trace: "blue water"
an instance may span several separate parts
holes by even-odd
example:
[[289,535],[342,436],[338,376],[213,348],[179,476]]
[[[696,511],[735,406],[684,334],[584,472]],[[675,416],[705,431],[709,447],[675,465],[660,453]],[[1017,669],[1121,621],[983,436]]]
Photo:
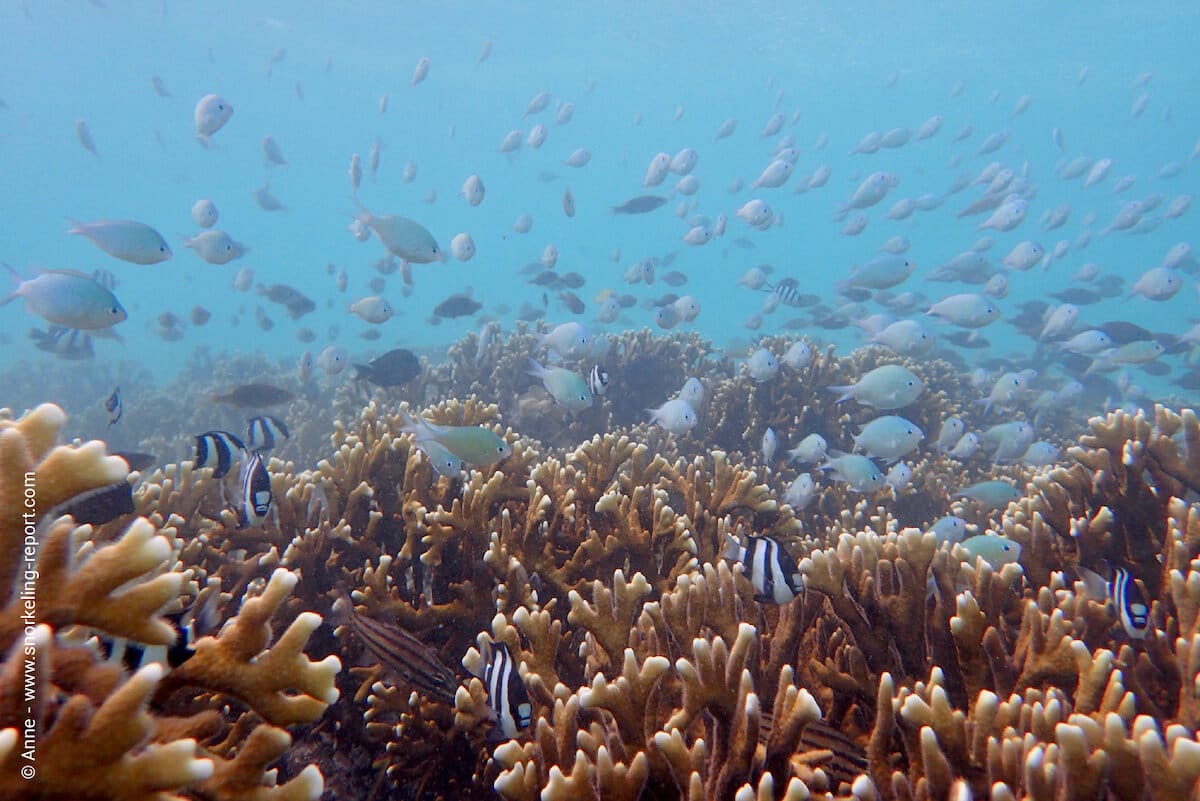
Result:
[[[168,377],[194,348],[257,350],[286,362],[335,342],[357,355],[391,347],[446,344],[479,327],[472,317],[426,325],[432,307],[448,295],[471,287],[485,314],[542,298],[518,271],[553,242],[561,253],[557,270],[582,272],[590,322],[605,287],[647,298],[671,291],[696,295],[704,310],[692,326],[721,344],[754,338],[741,324],[763,299],[735,282],[748,267],[765,262],[832,303],[832,285],[892,235],[908,236],[919,270],[906,286],[932,297],[978,288],[924,283],[921,275],[993,233],[993,262],[1024,238],[1046,245],[1103,227],[1124,201],[1158,191],[1170,198],[1196,192],[1195,164],[1173,179],[1155,177],[1167,161],[1187,163],[1200,131],[1194,88],[1200,80],[1200,5],[1180,3],[819,3],[467,3],[109,2],[108,6],[27,0],[0,5],[0,162],[0,258],[29,275],[34,266],[114,272],[129,319],[118,327],[126,343],[97,341],[97,360],[135,360]],[[460,230],[472,234],[479,253],[472,261],[414,266],[415,292],[402,297],[399,273],[390,277],[384,295],[400,309],[375,344],[356,337],[369,326],[346,312],[346,303],[365,295],[381,245],[355,242],[345,229],[355,211],[347,172],[352,152],[366,156],[377,137],[384,144],[378,178],[364,177],[359,197],[371,211],[412,216],[447,246]],[[895,199],[943,191],[959,172],[976,173],[992,159],[1028,173],[1039,188],[1025,223],[1008,234],[976,231],[978,218],[954,219],[975,194],[956,194],[939,210],[892,222],[882,216]],[[1194,210],[1146,235],[1113,234],[1041,271],[1014,275],[1002,311],[1072,284],[1073,271],[1089,260],[1132,281],[1194,232]],[[678,199],[642,218],[612,217],[607,208],[637,194],[650,157],[689,146],[699,151],[694,215],[731,215],[727,236],[696,249],[680,241],[689,226],[673,214]],[[67,219],[138,218],[163,232],[176,252],[173,260],[149,267],[123,263],[64,233]],[[1192,279],[1169,303],[1115,300],[1084,309],[1084,323],[1121,318],[1176,335],[1187,329],[1197,297]],[[217,203],[221,228],[253,250],[228,266],[207,265],[179,243],[178,235],[197,232],[188,211],[200,197]],[[830,214],[868,172],[887,169],[902,179],[859,237],[844,237]],[[827,163],[834,176],[824,189],[793,195],[794,179],[780,189],[749,190],[784,134],[799,148],[798,177]],[[259,297],[230,289],[235,273],[253,267],[256,283],[289,283],[318,301],[318,311],[295,323]],[[23,360],[53,359],[31,348],[24,332],[39,321],[17,303],[0,308],[0,372]],[[846,155],[867,131],[918,126],[933,113],[946,117],[938,137],[870,155]],[[1092,189],[1056,178],[1055,126],[1064,133],[1067,154],[1114,158],[1109,179]],[[620,276],[635,260],[677,252],[687,287],[625,286]],[[192,107],[210,91],[233,103],[235,115],[206,150],[193,136]],[[185,318],[196,304],[214,312],[212,321],[172,343],[152,335],[153,320],[167,310]],[[768,200],[783,224],[759,233],[731,216],[751,196]],[[536,121],[550,128],[542,148],[504,156],[496,151],[508,130],[528,131]],[[996,354],[1027,355],[1032,345],[1001,322],[985,331]],[[1047,234],[1037,223],[1042,212],[1065,201],[1073,208],[1068,226]],[[474,209],[456,193],[473,172],[484,178],[488,197]],[[287,212],[262,212],[250,195],[267,178]],[[276,138],[290,165],[267,169],[259,143],[265,134]],[[852,329],[799,331],[852,348],[862,337]],[[990,156],[974,155],[985,135],[1010,129],[1008,145]],[[548,111],[524,119],[527,102],[542,89],[554,95]],[[635,307],[608,329],[650,325],[650,312]],[[102,158],[80,147],[73,126],[86,119]],[[351,288],[339,294],[325,266],[345,267]],[[789,119],[779,136],[758,135],[776,111]],[[740,120],[734,136],[714,143],[713,132],[730,116]],[[582,170],[561,164],[578,146],[593,154]],[[579,206],[574,220],[563,216],[560,197],[569,186]],[[577,105],[569,124],[554,125],[555,108],[566,100]],[[780,309],[756,333],[776,333],[791,313]],[[1114,196],[1111,185],[1124,174],[1138,176],[1132,190]],[[409,84],[419,58],[432,60],[427,80]],[[269,332],[254,326],[257,304],[277,323]],[[522,212],[535,218],[530,234],[509,229]],[[1130,107],[1143,90],[1150,96],[1144,114],[1131,119]],[[572,319],[552,297],[547,321]],[[296,341],[299,326],[318,332],[311,346]],[[172,97],[159,98],[150,76],[160,75]],[[413,184],[400,180],[407,161],[419,166]],[[1016,118],[1012,106],[1025,93],[1033,104]],[[975,134],[957,145],[950,138],[969,123]],[[495,42],[489,60],[475,64],[484,41]],[[732,195],[726,189],[740,175],[748,187]],[[731,243],[741,236],[754,243],[752,251]],[[287,57],[267,68],[280,47]]]

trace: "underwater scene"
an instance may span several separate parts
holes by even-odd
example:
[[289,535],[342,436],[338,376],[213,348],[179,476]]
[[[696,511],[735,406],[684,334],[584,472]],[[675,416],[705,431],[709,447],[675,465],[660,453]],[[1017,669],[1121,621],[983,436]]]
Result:
[[1200,5],[1180,3],[619,2],[3,0],[0,4],[0,755],[0,801],[498,801],[1200,801],[1200,261],[1192,248],[1200,151]]

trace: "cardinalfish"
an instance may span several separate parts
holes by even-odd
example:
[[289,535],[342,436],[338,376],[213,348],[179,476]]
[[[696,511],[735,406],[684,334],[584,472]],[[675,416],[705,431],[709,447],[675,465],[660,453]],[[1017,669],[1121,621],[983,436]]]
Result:
[[458,684],[456,676],[439,658],[434,650],[400,627],[357,613],[349,597],[344,596],[334,603],[335,616],[342,618],[371,655],[389,673],[397,680],[436,700],[453,703]]

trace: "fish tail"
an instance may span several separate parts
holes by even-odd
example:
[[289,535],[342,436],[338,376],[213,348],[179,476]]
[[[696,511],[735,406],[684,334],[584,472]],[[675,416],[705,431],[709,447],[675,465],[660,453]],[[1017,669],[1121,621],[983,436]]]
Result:
[[20,294],[19,289],[25,279],[18,271],[6,262],[2,265],[8,274],[14,286],[14,290],[0,299],[0,306],[4,306],[17,298]]
[[542,378],[546,370],[546,369],[534,359],[530,357],[529,361],[529,367],[528,374],[535,377]]
[[70,226],[71,226],[65,233],[69,235],[86,235],[86,231],[84,229],[84,223],[77,219],[69,216],[65,218]]
[[839,397],[835,399],[835,403],[841,403],[852,398],[853,396],[853,385],[839,385],[827,387],[828,391],[839,393]]

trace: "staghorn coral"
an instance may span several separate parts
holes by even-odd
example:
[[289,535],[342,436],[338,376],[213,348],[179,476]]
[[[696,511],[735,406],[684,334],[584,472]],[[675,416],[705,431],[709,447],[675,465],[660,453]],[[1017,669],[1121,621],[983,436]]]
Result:
[[[126,480],[125,461],[105,455],[103,444],[55,445],[66,418],[58,408],[46,405],[16,421],[1,422],[0,490],[22,500],[25,473],[37,477],[29,492],[30,504],[6,504],[0,564],[6,578],[0,624],[6,656],[0,669],[0,746],[0,798],[176,799],[190,797],[295,801],[319,797],[324,783],[315,765],[282,782],[270,764],[286,753],[289,733],[262,722],[264,717],[284,725],[314,721],[336,697],[333,682],[337,658],[311,663],[302,652],[321,618],[311,613],[295,615],[285,635],[272,644],[267,620],[277,615],[296,579],[282,570],[259,597],[248,600],[239,612],[226,606],[227,626],[210,647],[202,640],[195,657],[173,671],[151,662],[131,674],[117,664],[105,662],[87,636],[92,633],[153,645],[169,645],[178,635],[163,613],[198,596],[212,596],[217,587],[181,564],[186,548],[176,528],[140,516],[125,526],[117,520],[97,529],[52,516],[59,503],[80,492]],[[228,724],[243,708],[257,712],[239,725]],[[188,693],[172,692],[181,683],[192,687]],[[171,524],[188,522],[172,513]]]
[[[300,776],[298,758],[314,760],[337,797],[490,798],[886,798],[1184,798],[1195,795],[1200,707],[1200,511],[1194,502],[1195,417],[1166,411],[1096,420],[1065,466],[1045,470],[968,468],[964,480],[1000,474],[1016,479],[1026,495],[1003,510],[971,517],[980,530],[999,530],[1024,546],[1020,565],[965,564],[918,527],[951,510],[957,463],[929,454],[915,464],[917,490],[862,498],[830,486],[798,517],[738,454],[756,439],[733,379],[707,361],[699,364],[728,413],[728,450],[696,455],[697,440],[616,427],[604,416],[526,427],[515,409],[474,401],[444,401],[424,413],[441,423],[495,425],[502,413],[514,459],[455,477],[437,477],[384,404],[372,404],[334,427],[329,458],[307,469],[277,458],[269,464],[279,517],[262,528],[240,529],[211,497],[218,492],[210,478],[183,466],[142,478],[137,511],[180,542],[173,564],[200,585],[218,584],[226,616],[240,596],[262,593],[277,566],[290,568],[296,586],[270,618],[285,628],[347,589],[364,614],[408,629],[464,678],[455,703],[424,697],[386,674],[350,635],[320,628],[307,633],[311,649],[362,665],[336,679],[340,695],[319,723],[293,731],[293,745],[257,718],[261,710],[237,686],[209,687],[190,707],[183,688],[163,693],[163,708],[194,716],[235,702],[241,715],[198,740],[216,776],[229,776],[241,754],[252,778],[281,753],[285,775]],[[801,562],[808,591],[782,609],[755,602],[747,567],[721,559],[726,536],[773,535]],[[513,741],[498,744],[480,671],[479,633],[509,645],[535,707],[531,728]],[[763,388],[763,392],[808,392],[809,418],[785,395],[755,403],[787,410],[801,429],[828,412],[838,438],[862,421],[860,409],[828,409],[824,390],[891,356],[836,359],[830,351],[799,387]],[[1152,633],[1131,641],[1105,600],[1088,595],[1077,568],[1130,568],[1151,600]],[[928,432],[941,415],[957,411],[953,381],[935,368],[922,376],[937,389],[912,412]],[[434,367],[424,391],[435,394],[467,375]],[[469,379],[482,398],[490,386],[482,368]],[[482,363],[519,356],[495,344]],[[111,524],[98,530],[102,543],[119,542]],[[475,365],[467,345],[456,360]]]

